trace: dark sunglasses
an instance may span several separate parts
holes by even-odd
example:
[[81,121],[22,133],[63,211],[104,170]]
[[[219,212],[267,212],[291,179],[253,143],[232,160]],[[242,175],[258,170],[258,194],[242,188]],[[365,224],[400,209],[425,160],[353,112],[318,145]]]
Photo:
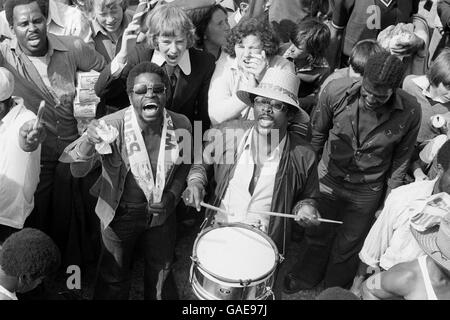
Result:
[[156,94],[160,94],[164,93],[166,89],[164,85],[165,84],[155,84],[151,86],[149,86],[146,84],[140,83],[142,84],[136,84],[133,88],[133,92],[136,94],[143,95],[147,94],[150,89],[152,90],[152,93]]

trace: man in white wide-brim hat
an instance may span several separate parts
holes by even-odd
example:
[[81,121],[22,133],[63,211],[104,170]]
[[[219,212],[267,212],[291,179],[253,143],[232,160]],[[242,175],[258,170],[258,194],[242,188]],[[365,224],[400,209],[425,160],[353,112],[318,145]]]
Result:
[[367,280],[363,285],[363,299],[389,299],[401,297],[407,300],[450,300],[450,213],[442,218],[440,225],[432,227],[423,232],[417,231],[411,224],[411,231],[420,246],[426,254],[412,261],[398,264],[387,271],[376,274]]
[[254,226],[269,235],[283,253],[290,219],[251,213],[257,211],[266,211],[297,214],[301,212],[310,217],[318,217],[315,200],[319,193],[316,156],[310,145],[299,135],[288,128],[289,121],[299,115],[304,116],[305,112],[300,109],[296,95],[300,81],[292,74],[285,70],[269,68],[257,88],[237,91],[237,96],[254,110],[254,120],[235,120],[223,123],[207,132],[209,138],[213,137],[204,149],[202,163],[197,162],[192,166],[187,179],[188,185],[183,196],[185,203],[200,210],[200,203],[203,199],[208,181],[208,172],[213,166],[216,188],[210,204],[233,214],[229,215],[207,210],[206,214],[211,225],[216,225],[239,222]]

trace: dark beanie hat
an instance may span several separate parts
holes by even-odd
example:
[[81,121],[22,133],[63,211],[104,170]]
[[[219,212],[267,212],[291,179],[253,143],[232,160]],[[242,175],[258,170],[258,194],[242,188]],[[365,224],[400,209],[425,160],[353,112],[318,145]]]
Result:
[[365,66],[364,73],[364,78],[368,79],[373,85],[378,86],[383,86],[388,87],[394,89],[399,87],[403,78],[405,70],[405,67],[403,63],[398,57],[393,55],[388,52],[382,52],[374,55],[369,58]]

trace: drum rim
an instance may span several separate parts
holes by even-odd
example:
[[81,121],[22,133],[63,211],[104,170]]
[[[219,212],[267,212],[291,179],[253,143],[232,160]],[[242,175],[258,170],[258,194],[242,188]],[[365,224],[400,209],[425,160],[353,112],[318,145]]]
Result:
[[[249,285],[253,282],[260,281],[264,279],[273,274],[277,267],[280,259],[278,249],[273,241],[267,234],[260,230],[247,224],[235,222],[237,223],[233,223],[223,224],[216,226],[211,226],[204,229],[199,233],[194,243],[193,248],[193,252],[192,259],[194,264],[200,269],[204,272],[212,276],[221,281],[231,283],[241,283],[244,281],[251,281]],[[218,275],[208,270],[198,261],[197,256],[197,246],[199,239],[201,239],[203,235],[215,229],[223,228],[226,227],[240,227],[257,233],[267,240],[274,250],[275,252],[275,259],[273,267],[269,271],[263,275],[257,278],[253,279],[238,279],[240,280],[226,278]]]

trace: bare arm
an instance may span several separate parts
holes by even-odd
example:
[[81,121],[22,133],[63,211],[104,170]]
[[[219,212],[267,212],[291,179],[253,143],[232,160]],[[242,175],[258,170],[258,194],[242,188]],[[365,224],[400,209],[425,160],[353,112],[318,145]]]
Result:
[[362,296],[363,300],[385,300],[402,298],[408,296],[413,289],[414,282],[416,281],[416,276],[413,268],[413,264],[418,262],[414,261],[398,264],[386,271],[378,273],[372,276],[365,281],[362,286]]

